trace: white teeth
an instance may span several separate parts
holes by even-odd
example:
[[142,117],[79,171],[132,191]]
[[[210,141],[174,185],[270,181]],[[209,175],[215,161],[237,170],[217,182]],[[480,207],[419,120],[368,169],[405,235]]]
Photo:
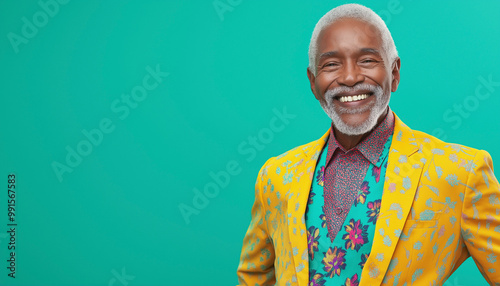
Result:
[[370,95],[366,94],[360,94],[362,95],[347,96],[343,96],[339,98],[339,101],[342,102],[349,102],[363,100],[365,99]]

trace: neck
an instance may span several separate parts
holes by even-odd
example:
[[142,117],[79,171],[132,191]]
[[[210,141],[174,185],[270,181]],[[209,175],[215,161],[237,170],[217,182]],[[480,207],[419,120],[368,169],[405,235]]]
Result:
[[335,125],[334,127],[334,131],[335,137],[336,139],[339,143],[345,150],[349,150],[355,147],[356,146],[363,140],[370,135],[372,131],[384,120],[387,115],[389,109],[387,108],[385,112],[378,118],[377,123],[374,127],[373,129],[366,133],[358,135],[349,135],[342,133],[335,128]]

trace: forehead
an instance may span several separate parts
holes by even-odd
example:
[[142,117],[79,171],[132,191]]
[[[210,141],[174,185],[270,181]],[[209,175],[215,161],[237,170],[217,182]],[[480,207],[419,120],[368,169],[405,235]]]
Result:
[[374,26],[364,21],[352,18],[344,18],[336,21],[323,29],[319,35],[317,44],[318,50],[318,54],[331,51],[348,52],[353,52],[358,51],[364,48],[370,48],[382,51],[382,41],[380,31]]

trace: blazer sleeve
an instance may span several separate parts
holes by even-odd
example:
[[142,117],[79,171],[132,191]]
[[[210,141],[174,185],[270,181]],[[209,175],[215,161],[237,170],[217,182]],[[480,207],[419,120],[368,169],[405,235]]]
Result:
[[266,166],[272,158],[265,163],[259,173],[255,186],[255,200],[251,212],[251,222],[243,241],[243,245],[239,265],[237,270],[239,285],[274,285],[276,280],[275,277],[274,263],[275,257],[274,248],[268,230],[266,218],[266,209],[262,197],[264,189],[263,184],[264,179],[267,183]]
[[480,150],[470,164],[470,169],[464,193],[464,198],[462,214],[461,229],[462,234],[466,247],[485,279],[492,285],[500,285],[500,189],[499,184],[493,172],[493,166],[491,157],[486,151]]

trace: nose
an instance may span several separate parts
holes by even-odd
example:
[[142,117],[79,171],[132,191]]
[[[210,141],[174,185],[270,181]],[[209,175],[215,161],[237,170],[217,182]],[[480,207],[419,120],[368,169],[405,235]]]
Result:
[[341,85],[349,86],[353,86],[364,81],[364,77],[359,67],[355,61],[349,60],[343,65],[343,66],[337,79],[338,84]]

